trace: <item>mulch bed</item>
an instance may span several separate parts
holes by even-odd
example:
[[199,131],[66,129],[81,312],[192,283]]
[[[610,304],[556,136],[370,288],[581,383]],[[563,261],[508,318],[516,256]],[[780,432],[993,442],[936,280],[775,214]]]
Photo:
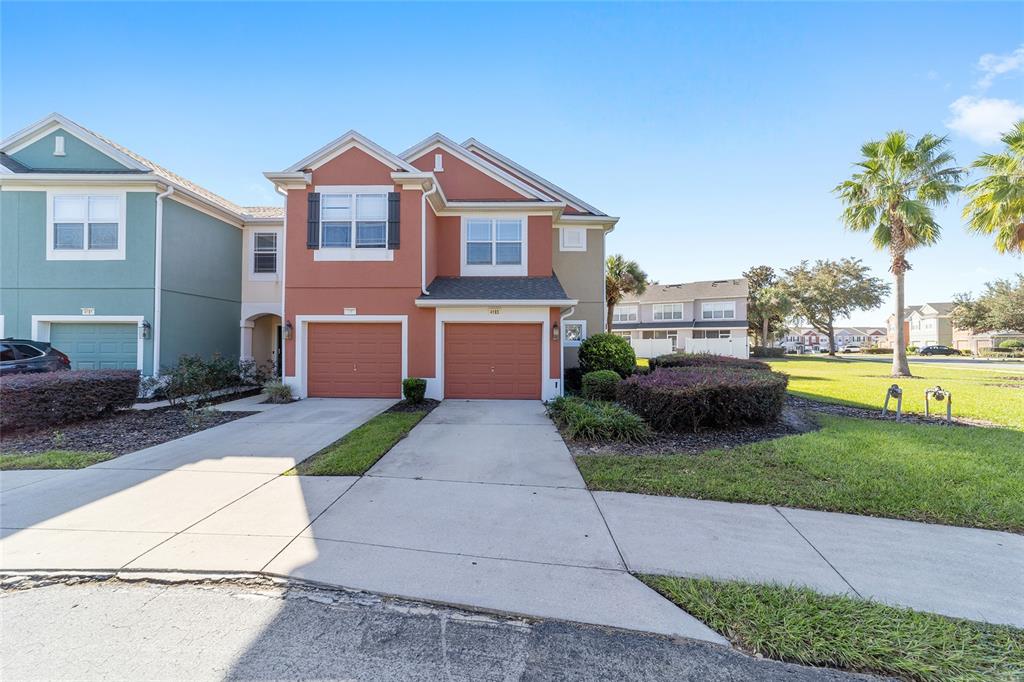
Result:
[[417,404],[408,403],[404,399],[390,407],[386,412],[424,412],[429,413],[439,405],[440,401],[432,399],[425,399]]
[[256,412],[224,412],[209,410],[203,418],[202,425],[194,429],[187,423],[184,409],[169,407],[149,410],[124,410],[106,418],[42,429],[0,434],[0,451],[7,453],[33,453],[54,450],[110,452],[119,455],[128,453],[175,439],[250,415]]

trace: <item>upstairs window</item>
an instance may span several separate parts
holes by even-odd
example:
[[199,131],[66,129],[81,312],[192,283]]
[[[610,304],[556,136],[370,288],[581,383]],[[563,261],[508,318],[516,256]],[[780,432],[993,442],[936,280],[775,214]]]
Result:
[[683,320],[683,303],[671,303],[669,304],[655,304],[653,307],[653,319],[657,321],[670,320]]
[[721,301],[719,302],[708,302],[702,304],[702,319],[706,320],[729,319],[735,319],[735,301]]
[[321,248],[387,248],[387,193],[344,193],[334,194],[322,193],[321,198]]
[[465,217],[463,224],[463,275],[526,275],[525,231],[526,221],[522,218],[489,218]]
[[615,306],[613,310],[613,323],[618,322],[622,323],[627,322],[636,322],[638,319],[638,310],[637,306]]
[[253,263],[252,270],[253,274],[274,275],[278,272],[278,236],[276,232],[255,232],[253,238]]
[[125,222],[124,217],[124,194],[98,194],[94,195],[54,194],[50,196],[47,242],[47,260],[109,260],[124,259]]

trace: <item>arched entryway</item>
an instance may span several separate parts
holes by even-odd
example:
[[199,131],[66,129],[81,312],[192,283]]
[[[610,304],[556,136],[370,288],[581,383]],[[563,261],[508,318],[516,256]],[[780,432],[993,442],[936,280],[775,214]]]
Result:
[[278,314],[255,314],[242,321],[241,330],[242,334],[241,349],[241,358],[254,360],[258,365],[269,367],[274,375],[280,377],[281,373],[282,321]]

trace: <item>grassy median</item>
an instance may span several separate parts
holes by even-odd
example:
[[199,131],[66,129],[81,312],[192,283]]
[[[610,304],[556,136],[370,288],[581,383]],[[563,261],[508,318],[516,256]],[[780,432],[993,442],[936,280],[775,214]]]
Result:
[[821,431],[751,444],[728,450],[715,450],[695,455],[583,455],[575,459],[590,489],[777,505],[1019,532],[1024,532],[1024,432],[1008,429],[900,424],[821,415]]
[[363,474],[400,440],[426,415],[428,411],[416,412],[387,412],[379,415],[353,430],[337,441],[299,464],[285,474],[292,475],[329,476],[358,476]]
[[88,452],[57,450],[51,450],[38,453],[10,453],[0,454],[0,470],[57,469],[79,469],[114,458],[116,454],[105,452]]
[[827,596],[802,588],[657,576],[640,576],[643,581],[745,651],[773,659],[925,681],[976,680],[1024,680],[1024,630],[944,617],[842,596]]

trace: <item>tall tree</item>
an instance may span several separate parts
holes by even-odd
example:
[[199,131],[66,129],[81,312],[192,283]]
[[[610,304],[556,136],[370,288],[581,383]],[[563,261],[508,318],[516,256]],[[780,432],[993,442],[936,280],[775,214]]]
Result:
[[1024,253],[1024,118],[1015,124],[1001,139],[1007,147],[999,154],[982,154],[971,166],[989,172],[987,176],[967,186],[964,191],[970,199],[963,209],[963,217],[968,220],[968,229],[977,233],[989,235],[995,234],[995,249],[1001,253]]
[[835,319],[842,317],[849,317],[852,313],[877,307],[889,293],[890,287],[881,279],[870,275],[870,271],[859,259],[845,258],[839,261],[819,260],[812,265],[805,261],[794,267],[785,270],[785,279],[780,284],[791,303],[793,315],[804,320],[819,332],[829,337],[829,355],[835,355]]
[[910,135],[902,131],[889,132],[883,140],[871,141],[861,146],[862,159],[854,164],[858,171],[834,189],[846,207],[842,215],[845,226],[851,231],[870,232],[873,243],[878,250],[888,249],[890,256],[890,269],[896,284],[895,311],[897,337],[893,355],[892,373],[894,377],[911,376],[906,354],[906,340],[904,336],[905,296],[904,281],[905,273],[912,268],[905,257],[910,250],[938,242],[941,229],[933,214],[933,207],[945,205],[960,188],[959,183],[964,170],[955,166],[954,156],[946,150],[947,138],[926,134],[912,144]]
[[969,329],[975,332],[1004,331],[1024,332],[1024,274],[1017,274],[1015,282],[1008,279],[999,279],[986,284],[984,293],[976,299],[967,294],[962,294],[956,297],[956,305],[951,314],[951,320],[954,326],[961,329]]
[[[761,289],[757,296],[756,303],[762,321],[761,338],[761,344],[767,348],[770,344],[771,335],[778,329],[791,314],[793,310],[793,303],[785,287],[780,282],[771,286]],[[750,305],[748,301],[748,311]]]
[[777,307],[779,303],[779,292],[768,293],[778,284],[779,278],[772,266],[760,265],[749,268],[743,275],[748,284],[748,307],[747,311],[748,331],[756,339],[760,338],[761,345],[767,345],[767,339],[770,333],[778,330],[784,323],[785,311]]
[[648,279],[646,274],[635,261],[627,259],[619,253],[608,257],[606,263],[606,297],[607,311],[606,330],[610,332],[612,328],[614,306],[618,303],[627,295],[633,295],[640,296],[645,292],[648,284]]

